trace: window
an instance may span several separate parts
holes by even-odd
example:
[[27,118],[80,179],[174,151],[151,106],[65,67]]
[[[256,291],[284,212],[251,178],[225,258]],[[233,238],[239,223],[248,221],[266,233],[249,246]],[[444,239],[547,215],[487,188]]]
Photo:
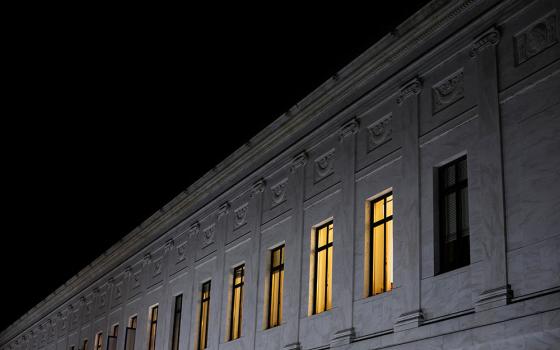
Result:
[[117,348],[117,340],[119,328],[118,324],[114,324],[112,328],[111,334],[112,335],[108,336],[107,345],[107,350],[116,350]]
[[241,336],[242,314],[243,291],[244,279],[244,264],[235,268],[233,272],[232,300],[231,314],[230,319],[230,329],[229,340],[233,340],[237,339]]
[[128,326],[126,330],[125,341],[125,350],[133,350],[135,346],[135,336],[137,325],[137,316],[132,316],[129,320],[129,328]]
[[182,303],[182,294],[175,296],[175,301],[173,321],[172,344],[172,350],[179,350],[179,345],[180,327],[181,323]]
[[438,195],[439,233],[439,273],[445,272],[470,264],[470,258],[469,227],[468,207],[467,156],[463,156],[439,168],[438,173],[439,191]]
[[211,280],[202,284],[201,299],[200,319],[199,326],[199,337],[198,348],[199,350],[206,349],[207,345],[208,326],[209,312],[210,298]]
[[100,332],[96,334],[95,343],[95,350],[102,350],[102,332]]
[[370,221],[370,230],[368,239],[369,247],[368,246],[369,271],[368,296],[374,295],[388,291],[393,288],[393,193],[389,192],[373,200],[371,204]]
[[151,308],[150,316],[149,331],[149,338],[148,349],[151,350],[155,350],[156,340],[157,325],[158,317],[158,306],[155,306]]
[[88,340],[86,339],[84,339],[83,342],[82,350],[87,350],[88,348]]
[[332,306],[332,271],[333,249],[333,223],[332,221],[315,229],[314,265],[313,302],[312,313],[317,314],[330,309]]
[[271,328],[280,325],[282,320],[282,304],[283,292],[284,270],[284,245],[276,248],[271,251],[270,285],[269,296],[268,328]]

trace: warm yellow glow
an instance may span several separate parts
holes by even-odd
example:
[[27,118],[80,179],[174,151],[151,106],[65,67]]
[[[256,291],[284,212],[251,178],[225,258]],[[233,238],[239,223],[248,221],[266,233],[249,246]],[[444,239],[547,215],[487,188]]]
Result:
[[327,268],[327,291],[326,310],[333,308],[332,307],[332,269],[333,263],[332,265],[333,255],[333,247],[329,247],[327,250],[327,257],[328,261]]
[[374,295],[388,291],[393,288],[393,221],[392,217],[393,213],[393,195],[389,194],[377,200],[372,203],[373,208],[371,227],[372,230],[371,237],[367,240],[369,248],[367,252],[369,256],[371,267],[368,266],[370,283],[369,295]]
[[240,327],[242,315],[242,309],[241,305],[242,299],[242,289],[237,287],[234,291],[233,300],[233,316],[232,320],[233,322],[232,327],[231,340],[238,339],[240,336]]
[[208,303],[207,301],[202,303],[201,316],[200,333],[199,350],[204,350],[207,346],[206,332],[208,325],[207,326],[208,318]]
[[385,291],[392,290],[393,286],[393,221],[391,220],[386,223],[386,228],[387,230],[386,235],[387,239],[386,244],[386,282]]
[[333,225],[332,223],[319,229],[317,233],[317,244],[315,274],[314,299],[315,306],[314,313],[319,313],[332,308],[332,282],[333,240]]
[[282,297],[283,293],[284,263],[284,246],[277,248],[272,251],[270,291],[268,328],[280,325],[282,320]]

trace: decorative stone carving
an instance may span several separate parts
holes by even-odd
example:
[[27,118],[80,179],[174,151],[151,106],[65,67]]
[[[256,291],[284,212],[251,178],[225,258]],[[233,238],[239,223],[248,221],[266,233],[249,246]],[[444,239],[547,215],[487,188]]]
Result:
[[292,160],[292,162],[290,168],[290,172],[293,173],[299,168],[304,166],[307,162],[308,157],[306,152],[304,150],[303,152],[295,156]]
[[227,215],[229,212],[230,207],[231,207],[230,203],[226,201],[221,205],[220,206],[218,210],[218,218],[224,215]]
[[187,247],[186,243],[182,244],[183,245],[178,246],[177,251],[177,262],[181,262],[181,261],[185,260],[186,248]]
[[151,263],[152,261],[152,257],[150,253],[146,253],[143,258],[142,262],[144,266],[145,266]]
[[489,47],[495,46],[499,43],[500,39],[500,34],[496,28],[493,28],[488,31],[476,39],[475,40],[471,47],[470,53],[470,57],[472,58],[476,57],[479,53]]
[[281,181],[273,186],[270,187],[272,203],[272,207],[273,207],[280,204],[285,201],[286,197],[285,195],[288,181],[287,177]]
[[210,226],[203,230],[202,235],[202,248],[204,248],[215,242],[215,224],[210,225]]
[[421,92],[422,88],[422,84],[418,78],[413,79],[413,80],[402,87],[396,100],[397,104],[400,105],[402,104],[404,100],[411,96],[417,95]]
[[519,33],[514,36],[514,40],[516,57],[516,64],[518,65],[530,59],[558,42],[557,23],[557,16],[556,11],[553,11],[524,29]]
[[154,268],[153,273],[154,277],[160,275],[162,271],[162,264],[161,259],[154,263]]
[[252,197],[263,192],[265,188],[266,184],[265,180],[264,179],[260,179],[253,184],[251,190],[252,191],[251,195]]
[[390,114],[381,118],[370,125],[367,129],[367,151],[369,152],[380,146],[391,139],[392,135],[392,115]]
[[464,97],[464,74],[462,69],[461,69],[438,83],[432,87],[432,101],[433,113],[436,113]]
[[188,238],[191,239],[197,235],[199,235],[198,234],[200,230],[200,223],[197,221],[193,223],[189,229],[189,233]]
[[132,288],[134,289],[139,288],[141,283],[140,280],[140,272],[136,272],[138,273],[134,273],[132,277]]
[[335,152],[334,148],[327,152],[316,159],[315,158],[314,171],[314,179],[316,183],[320,181],[328,176],[334,172],[334,161],[333,163]]
[[164,252],[167,253],[172,249],[173,249],[175,243],[173,239],[170,239],[166,241],[164,247]]
[[248,207],[248,203],[246,203],[234,210],[234,228],[238,228],[246,224],[246,220]]
[[341,142],[345,137],[353,135],[357,133],[359,129],[359,122],[358,120],[354,118],[348,122],[343,125],[340,129],[339,134],[340,132],[339,139]]
[[122,286],[123,285],[119,284],[117,286],[116,284],[115,293],[115,297],[116,299],[120,299],[122,295]]

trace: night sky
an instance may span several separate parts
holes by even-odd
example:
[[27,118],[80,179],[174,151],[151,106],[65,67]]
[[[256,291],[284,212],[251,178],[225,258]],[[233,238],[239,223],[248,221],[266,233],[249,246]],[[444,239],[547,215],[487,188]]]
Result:
[[202,9],[144,8],[110,9],[104,8],[74,9],[74,16],[57,15],[34,23],[41,15],[41,8],[26,14],[16,29],[18,36],[12,38],[14,65],[9,68],[15,79],[6,97],[10,107],[5,110],[1,128],[3,228],[0,264],[2,273],[3,313],[0,330],[4,329],[156,211],[382,37],[419,9],[425,1],[410,3],[396,2],[374,9],[355,7],[345,9],[324,7],[319,11],[304,13],[301,7],[260,8],[261,16],[254,15],[254,7],[217,8],[217,3]]

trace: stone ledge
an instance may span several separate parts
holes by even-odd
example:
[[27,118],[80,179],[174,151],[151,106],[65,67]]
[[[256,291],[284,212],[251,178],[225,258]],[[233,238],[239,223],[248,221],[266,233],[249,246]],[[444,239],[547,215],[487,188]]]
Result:
[[475,311],[478,312],[505,305],[509,304],[513,295],[510,285],[509,284],[504,286],[484,291],[478,295],[478,299],[475,303]]
[[400,315],[397,319],[394,325],[394,332],[398,332],[409,329],[419,327],[423,323],[424,319],[422,310],[412,310],[414,311],[407,312]]

